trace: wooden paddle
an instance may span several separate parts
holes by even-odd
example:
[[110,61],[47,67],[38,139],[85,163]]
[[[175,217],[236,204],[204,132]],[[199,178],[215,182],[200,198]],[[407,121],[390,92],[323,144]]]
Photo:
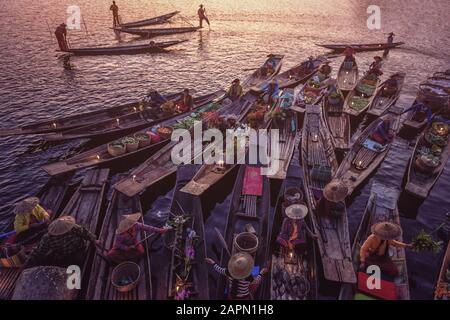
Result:
[[214,227],[214,229],[219,240],[219,241],[229,256],[230,257],[231,257],[231,253],[230,252],[227,244],[223,236],[220,231],[217,227]]

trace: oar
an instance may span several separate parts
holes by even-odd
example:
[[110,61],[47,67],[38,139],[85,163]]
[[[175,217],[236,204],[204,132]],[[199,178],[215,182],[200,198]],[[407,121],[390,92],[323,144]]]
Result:
[[46,19],[47,28],[48,26],[48,31],[49,31],[52,43],[55,43],[52,32],[51,31],[50,27],[47,20]]
[[85,29],[86,35],[89,39],[89,36],[87,26],[83,15],[82,18]]
[[231,257],[231,253],[230,252],[227,244],[220,231],[216,226],[214,229],[219,240],[219,241],[229,256],[230,257]]

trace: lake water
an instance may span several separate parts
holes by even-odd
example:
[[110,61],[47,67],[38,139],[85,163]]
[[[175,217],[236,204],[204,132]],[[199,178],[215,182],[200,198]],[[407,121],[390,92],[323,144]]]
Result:
[[[109,0],[50,1],[3,0],[0,6],[0,26],[3,32],[0,44],[0,100],[2,111],[0,117],[2,127],[15,126],[50,117],[68,115],[127,102],[142,97],[148,88],[155,88],[162,92],[175,92],[186,87],[194,89],[196,94],[211,92],[227,86],[236,77],[244,78],[249,72],[244,69],[258,67],[269,53],[285,54],[284,70],[310,56],[326,52],[314,43],[341,42],[348,43],[383,42],[387,32],[394,31],[397,35],[396,40],[407,42],[402,48],[391,52],[384,66],[385,75],[400,71],[406,72],[407,79],[398,104],[406,108],[413,102],[417,85],[433,72],[450,68],[450,39],[448,35],[450,2],[446,0],[428,1],[376,1],[381,9],[381,30],[369,30],[366,24],[368,7],[373,1],[289,0],[270,1],[266,0],[209,0],[204,2],[212,25],[197,33],[167,37],[190,40],[164,54],[115,57],[88,57],[71,59],[76,69],[70,72],[63,69],[62,60],[57,58],[56,45],[53,35],[54,28],[67,19],[67,6],[76,4],[80,7],[84,22],[81,30],[72,30],[68,33],[72,47],[117,44],[118,40],[110,28],[112,24]],[[59,160],[84,148],[84,140],[61,144],[43,144],[38,136],[0,137],[0,217],[11,216],[10,206],[18,198],[36,193],[48,178],[40,168],[44,163]],[[450,175],[448,166],[426,200],[422,204],[403,197],[400,206],[403,215],[407,216],[402,221],[407,241],[421,229],[431,230],[440,224],[446,212],[450,210]],[[401,185],[414,142],[399,139],[376,175],[364,185],[351,202],[349,212],[351,233],[355,232],[367,200],[372,180],[379,179],[387,183]],[[199,3],[185,0],[161,1],[128,0],[117,1],[123,21],[137,20],[177,10],[182,11],[182,16],[173,19],[172,27],[197,23],[196,12]],[[426,299],[431,297],[439,263],[436,255],[408,253],[408,264],[413,298]],[[221,226],[225,223],[226,201],[224,196],[215,208],[213,203],[207,203],[213,209],[206,226]],[[366,70],[374,53],[357,54],[360,70]],[[212,242],[207,245],[212,256],[217,251],[217,243]],[[342,60],[336,59],[332,64],[335,75]],[[133,41],[133,37],[123,36],[121,42]],[[157,210],[162,196],[151,209]]]

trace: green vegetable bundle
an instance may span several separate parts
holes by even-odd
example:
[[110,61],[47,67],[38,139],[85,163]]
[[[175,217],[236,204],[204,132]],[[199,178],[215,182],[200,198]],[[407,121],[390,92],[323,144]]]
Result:
[[431,235],[431,234],[426,233],[424,230],[420,230],[422,231],[412,240],[413,250],[413,251],[418,252],[426,251],[430,251],[436,254],[440,252],[442,244],[442,241],[434,241]]
[[355,96],[351,98],[349,106],[353,109],[356,110],[361,110],[368,106],[369,100],[369,99],[357,96]]

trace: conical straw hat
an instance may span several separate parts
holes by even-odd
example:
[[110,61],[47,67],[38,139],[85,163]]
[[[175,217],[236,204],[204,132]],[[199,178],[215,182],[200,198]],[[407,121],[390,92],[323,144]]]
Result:
[[71,230],[73,229],[73,228],[76,224],[75,219],[71,216],[63,216],[54,221],[50,224],[48,228],[48,232],[50,235],[57,236],[65,234]]
[[291,205],[285,209],[286,216],[292,219],[296,220],[303,219],[307,216],[308,212],[308,208],[304,205],[300,204],[295,204]]
[[131,228],[138,222],[142,215],[141,213],[133,213],[135,214],[124,215],[124,219],[120,222],[118,227],[116,231],[116,234],[119,234],[127,231]]
[[36,207],[39,203],[39,198],[35,197],[29,197],[25,199],[16,204],[14,211],[15,214],[19,215],[28,213]]
[[232,278],[238,280],[247,278],[252,272],[254,265],[254,259],[247,253],[241,252],[233,255],[230,259],[228,263],[228,270]]
[[323,194],[325,198],[329,201],[336,203],[343,201],[346,197],[348,192],[348,187],[342,182],[344,181],[338,180],[336,179],[327,184],[324,189]]
[[402,234],[402,230],[400,226],[396,224],[389,222],[380,222],[375,224],[371,227],[371,229],[372,233],[379,237],[380,239],[385,240],[390,240],[395,239],[401,236]]

